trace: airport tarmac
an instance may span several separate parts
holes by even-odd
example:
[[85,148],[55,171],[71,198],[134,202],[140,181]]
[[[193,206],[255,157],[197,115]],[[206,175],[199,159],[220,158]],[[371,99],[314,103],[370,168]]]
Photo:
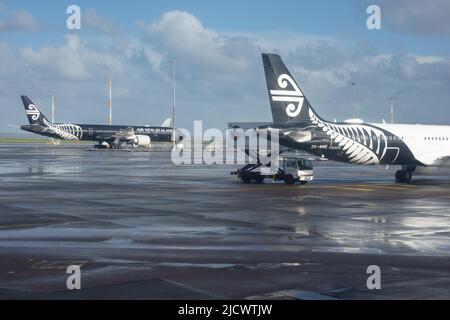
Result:
[[[441,170],[437,176],[416,177],[412,184],[395,184],[393,177],[396,168],[349,166],[328,162],[316,162],[314,183],[304,186],[267,183],[263,185],[243,185],[229,174],[237,166],[173,166],[168,152],[150,152],[88,151],[89,146],[54,146],[27,144],[0,144],[0,299],[219,299],[450,299],[450,170]],[[66,287],[66,267],[81,264],[81,290],[68,291]],[[366,269],[370,264],[381,267],[381,290],[368,290]]]

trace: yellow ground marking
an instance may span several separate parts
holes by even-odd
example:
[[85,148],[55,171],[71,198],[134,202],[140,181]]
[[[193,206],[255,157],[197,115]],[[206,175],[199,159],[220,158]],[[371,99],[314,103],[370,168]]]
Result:
[[355,186],[352,187],[352,186],[343,187],[345,186],[327,186],[327,188],[343,190],[359,191],[368,192],[373,192],[376,190],[372,188],[359,187]]

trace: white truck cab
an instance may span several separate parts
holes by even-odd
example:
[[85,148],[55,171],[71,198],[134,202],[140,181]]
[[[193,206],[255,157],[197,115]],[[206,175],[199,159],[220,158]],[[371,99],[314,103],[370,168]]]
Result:
[[[312,161],[303,158],[293,157],[285,157],[280,160],[280,167],[284,172],[285,179],[284,179],[287,184],[292,184],[298,181],[302,184],[305,184],[313,180],[314,174]],[[286,177],[288,177],[288,181],[286,181]]]

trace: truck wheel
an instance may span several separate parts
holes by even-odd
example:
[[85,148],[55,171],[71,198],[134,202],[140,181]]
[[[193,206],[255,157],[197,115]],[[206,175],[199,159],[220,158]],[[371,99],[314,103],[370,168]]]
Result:
[[309,181],[300,181],[300,184],[305,185],[309,183]]
[[262,184],[264,181],[265,177],[261,176],[257,177],[255,180],[256,184]]
[[251,182],[251,177],[247,175],[241,175],[240,177],[242,181],[246,184],[250,184]]
[[293,176],[292,175],[288,175],[286,176],[285,176],[284,180],[287,185],[291,185],[295,184],[295,180]]

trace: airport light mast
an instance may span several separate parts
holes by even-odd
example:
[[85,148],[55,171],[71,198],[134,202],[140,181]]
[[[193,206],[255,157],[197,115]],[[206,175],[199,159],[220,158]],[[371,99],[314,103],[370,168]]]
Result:
[[51,98],[51,103],[52,111],[51,118],[52,123],[55,123],[55,95],[52,95]]
[[109,125],[112,125],[112,75],[109,79]]
[[[51,98],[51,122],[54,123],[55,123],[55,95],[52,93],[50,93],[46,96]],[[58,140],[53,138],[50,138],[48,142],[51,145],[58,145],[62,143]]]
[[55,123],[55,95],[52,93],[48,93],[47,92],[46,97],[49,97],[51,100],[51,122],[54,123]]
[[352,87],[352,119],[355,119],[356,113],[355,115],[356,103],[356,97],[355,90],[356,84],[355,82],[351,82],[350,84]]
[[173,98],[172,117],[172,130],[173,128],[172,137],[173,146],[175,149],[176,143],[176,134],[175,130],[176,126],[175,127],[176,115],[176,62],[175,60],[171,60],[170,63],[173,64]]
[[397,97],[390,97],[390,110],[391,120],[391,124],[394,124],[394,105],[396,98]]

